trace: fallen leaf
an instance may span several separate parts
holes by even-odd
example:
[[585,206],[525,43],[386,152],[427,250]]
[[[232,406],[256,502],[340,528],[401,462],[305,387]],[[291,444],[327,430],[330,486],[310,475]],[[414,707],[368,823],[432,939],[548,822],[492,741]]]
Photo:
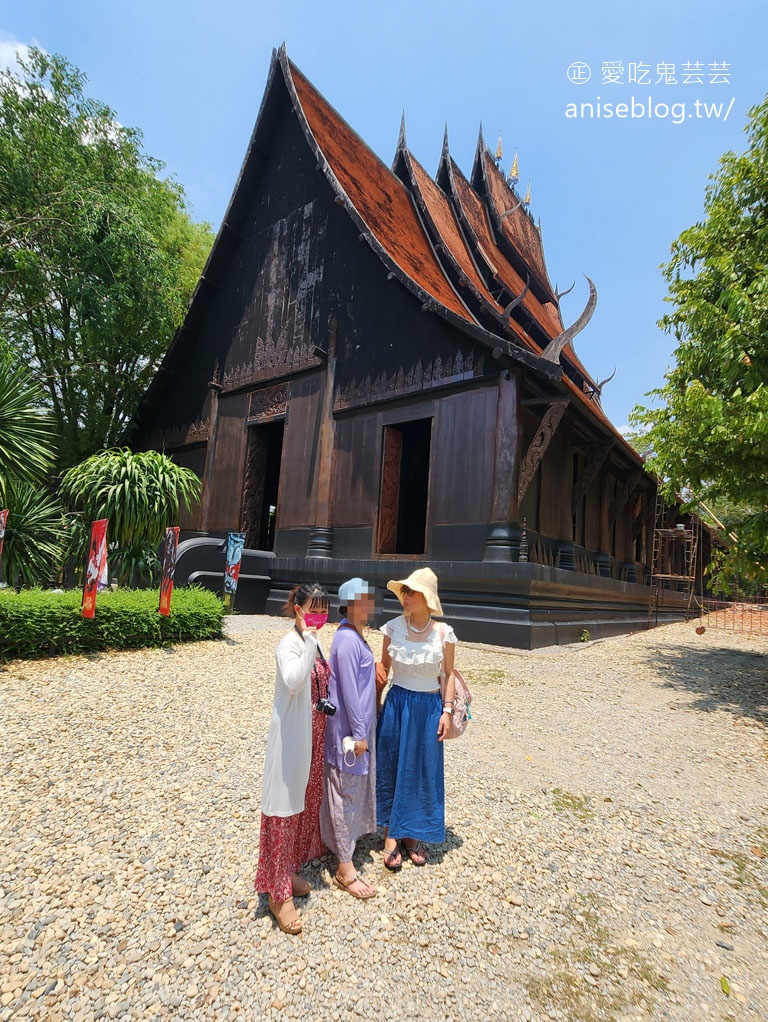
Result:
[[730,996],[730,992],[731,988],[728,980],[726,976],[721,976],[720,984],[722,991],[727,995],[725,996]]
[[750,848],[754,855],[761,859],[765,858],[765,852],[759,847],[752,845]]

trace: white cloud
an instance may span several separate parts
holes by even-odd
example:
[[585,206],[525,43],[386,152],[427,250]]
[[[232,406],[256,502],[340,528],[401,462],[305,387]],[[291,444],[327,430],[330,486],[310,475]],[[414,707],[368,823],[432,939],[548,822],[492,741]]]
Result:
[[18,56],[25,58],[28,54],[31,46],[40,46],[34,38],[30,43],[23,43],[16,39],[11,35],[0,31],[0,69],[8,68],[14,71],[18,70]]

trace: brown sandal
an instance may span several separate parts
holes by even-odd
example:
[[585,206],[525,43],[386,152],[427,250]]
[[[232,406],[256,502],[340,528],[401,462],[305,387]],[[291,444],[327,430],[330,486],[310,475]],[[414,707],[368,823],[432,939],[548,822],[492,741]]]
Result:
[[[295,908],[292,903],[292,899],[278,904],[274,902],[270,894],[268,901],[268,906],[271,913],[274,917],[280,930],[290,935],[299,935],[302,931],[302,921]],[[289,916],[291,908],[293,911],[293,917]],[[289,915],[286,919],[286,907]]]
[[371,888],[371,893],[365,894],[358,893],[351,889],[351,885],[357,881],[368,884],[358,872],[351,880],[347,881],[337,873],[334,877],[334,881],[339,888],[345,891],[355,898],[361,900],[367,900],[375,897],[377,893],[375,889]]

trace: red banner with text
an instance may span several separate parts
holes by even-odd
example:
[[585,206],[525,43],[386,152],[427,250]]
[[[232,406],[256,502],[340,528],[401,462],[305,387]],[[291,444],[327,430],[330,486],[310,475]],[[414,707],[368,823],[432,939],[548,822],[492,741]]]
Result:
[[[0,566],[1,568],[1,563],[4,544],[4,539],[6,526],[9,513],[9,509],[2,509],[0,512]],[[0,573],[0,579],[2,576],[0,571]]]
[[92,523],[88,560],[85,579],[82,607],[82,617],[87,618],[93,618],[95,613],[96,597],[99,587],[100,580],[103,580],[106,571],[107,559],[107,529],[108,519],[102,519]]
[[160,597],[158,613],[165,616],[169,616],[174,581],[176,560],[180,527],[169,527],[166,531],[163,550],[162,576],[160,590]]

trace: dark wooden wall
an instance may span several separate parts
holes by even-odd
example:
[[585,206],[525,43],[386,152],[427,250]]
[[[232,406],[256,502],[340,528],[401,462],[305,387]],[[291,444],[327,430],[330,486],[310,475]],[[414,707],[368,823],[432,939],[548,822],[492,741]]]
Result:
[[487,522],[489,518],[494,471],[495,452],[494,448],[497,394],[496,386],[488,386],[445,397],[439,401],[439,408],[433,442],[431,516],[432,524],[474,523]]

